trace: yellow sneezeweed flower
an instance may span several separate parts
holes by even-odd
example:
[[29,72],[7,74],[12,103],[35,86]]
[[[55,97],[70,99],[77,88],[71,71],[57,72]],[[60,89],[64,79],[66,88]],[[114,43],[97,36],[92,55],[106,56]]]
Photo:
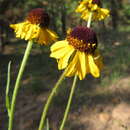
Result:
[[49,29],[48,28],[50,19],[48,14],[41,8],[38,8],[31,10],[25,20],[26,21],[16,24],[11,24],[10,27],[13,28],[16,34],[16,37],[19,38],[27,40],[33,40],[38,43],[41,44],[45,44],[45,45],[53,41],[56,41],[58,37],[56,33]]
[[67,67],[68,67],[67,71],[66,76],[71,77],[69,76],[78,75],[80,79],[80,80],[84,79],[86,75],[87,74],[91,73],[96,78],[100,76],[100,70],[101,70],[103,66],[102,62],[102,58],[97,50],[97,38],[95,33],[92,29],[85,27],[79,26],[70,31],[70,29],[67,34],[67,38],[65,40],[59,41],[55,43],[51,46],[51,53],[50,57],[57,59],[58,64],[58,68],[59,70],[64,69]]
[[106,18],[108,15],[109,17],[110,11],[107,9],[101,8],[101,4],[100,0],[82,0],[84,1],[80,2],[79,6],[77,7],[76,12],[83,14],[81,16],[81,18],[87,21],[90,15],[90,13],[93,13],[92,18],[94,20],[102,20]]

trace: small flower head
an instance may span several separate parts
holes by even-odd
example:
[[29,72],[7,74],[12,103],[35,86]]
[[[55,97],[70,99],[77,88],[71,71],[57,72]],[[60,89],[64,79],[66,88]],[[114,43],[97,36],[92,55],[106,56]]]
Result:
[[53,41],[56,41],[58,37],[55,32],[51,31],[53,30],[48,29],[50,19],[48,14],[44,10],[40,8],[36,8],[36,9],[31,10],[28,14],[24,22],[23,22],[16,24],[11,24],[10,27],[14,29],[16,34],[16,37],[19,38],[27,40],[33,40],[40,44],[47,44]]
[[63,69],[67,68],[67,71],[66,76],[71,77],[69,76],[78,75],[80,79],[80,80],[84,79],[86,75],[87,74],[91,73],[94,77],[99,77],[100,75],[100,69],[102,69],[102,59],[98,51],[97,50],[97,39],[96,34],[92,29],[85,27],[79,26],[69,31],[65,40],[59,41],[52,45],[51,48],[51,54],[50,56],[57,59],[58,63],[58,69]]
[[78,12],[82,14],[81,17],[82,19],[87,20],[88,20],[89,16],[92,11],[93,15],[92,19],[95,20],[102,20],[106,18],[108,15],[109,17],[109,12],[110,14],[109,10],[102,8],[101,7],[101,1],[99,0],[82,0],[84,1],[80,2],[79,6],[77,7],[76,12]]

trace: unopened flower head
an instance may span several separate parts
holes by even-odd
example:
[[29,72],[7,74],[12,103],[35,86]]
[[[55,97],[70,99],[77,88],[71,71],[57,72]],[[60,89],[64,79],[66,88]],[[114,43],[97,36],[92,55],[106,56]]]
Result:
[[77,12],[81,13],[81,18],[87,21],[89,17],[90,13],[94,14],[92,16],[93,21],[94,20],[102,20],[106,18],[108,16],[109,16],[110,11],[107,9],[101,8],[101,1],[99,0],[84,0],[81,2],[80,3],[77,8],[76,11]]
[[53,41],[56,41],[58,37],[57,34],[48,28],[50,20],[48,13],[47,13],[41,8],[38,8],[34,9],[30,11],[25,19],[26,20],[22,22],[17,24],[11,24],[10,27],[14,29],[16,34],[16,37],[19,38],[27,40],[33,40],[40,44],[47,44]]
[[85,27],[79,26],[73,29],[74,30],[69,31],[65,40],[59,41],[52,45],[51,48],[51,54],[50,56],[57,59],[58,63],[58,69],[63,69],[67,68],[67,71],[66,76],[71,77],[69,76],[78,75],[80,79],[80,80],[84,79],[86,75],[87,74],[91,73],[94,77],[99,77],[100,75],[100,69],[102,69],[102,58],[97,50],[97,39],[96,34],[92,29]]

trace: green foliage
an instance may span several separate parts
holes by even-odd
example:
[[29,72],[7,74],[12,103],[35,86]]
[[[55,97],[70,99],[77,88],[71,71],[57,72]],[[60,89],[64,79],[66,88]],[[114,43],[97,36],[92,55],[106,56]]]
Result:
[[130,18],[130,5],[128,4],[129,5],[125,5],[124,8],[124,13],[127,18]]

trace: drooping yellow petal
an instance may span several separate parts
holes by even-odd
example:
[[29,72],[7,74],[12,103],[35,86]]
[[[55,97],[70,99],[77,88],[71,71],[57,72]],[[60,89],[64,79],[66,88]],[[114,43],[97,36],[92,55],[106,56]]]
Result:
[[51,53],[50,57],[52,57],[58,59],[62,57],[66,54],[68,53],[67,46],[65,47]]
[[110,11],[108,9],[100,8],[99,12],[100,10],[100,13],[99,13],[101,17],[100,20],[104,19],[110,15]]
[[50,36],[53,41],[56,41],[58,39],[58,35],[53,31],[49,29],[46,29]]
[[68,44],[69,43],[65,40],[61,40],[63,41],[58,41],[52,45],[50,49],[51,49],[52,52],[56,51],[67,46]]
[[68,68],[68,70],[66,74],[66,76],[70,77],[71,76],[75,75],[77,70],[77,66],[78,68],[77,64],[79,59],[78,58],[78,54],[77,51],[74,57],[68,66],[67,70]]
[[103,58],[100,54],[98,50],[96,50],[94,54],[94,61],[96,65],[97,65],[100,70],[102,70],[104,66],[103,63]]
[[58,62],[58,69],[60,70],[66,68],[68,64],[70,57],[73,53],[74,51],[74,49],[68,46],[68,49],[66,48],[68,51],[63,57],[64,58],[60,58]]
[[110,15],[110,11],[107,9],[102,8],[98,8],[98,10],[97,11],[93,13],[93,19],[96,20],[102,20],[109,16]]
[[16,37],[19,38],[27,40],[31,40],[38,37],[39,29],[40,27],[39,26],[35,24],[31,24],[30,22],[26,21],[24,22],[23,22],[16,24],[11,24],[10,27],[14,29],[16,34]]
[[98,6],[97,4],[93,4],[92,6],[91,4],[91,11],[93,11],[97,10]]
[[89,74],[90,72],[89,63],[88,58],[88,54],[86,54],[86,74]]
[[[57,49],[55,48],[55,50],[53,50],[54,48],[52,47],[53,49],[52,49],[53,51],[51,53],[50,57],[52,57],[57,59],[61,58],[66,55],[69,51],[74,51],[74,48],[70,45],[69,44],[63,44],[63,47],[59,49]],[[62,44],[63,42],[60,42]],[[55,44],[57,44],[56,42]],[[65,47],[64,45],[66,45]],[[58,44],[59,44],[59,43]],[[53,45],[52,46],[53,46]]]
[[80,3],[80,4],[75,11],[78,12],[83,12],[86,8],[84,0],[83,2]]
[[95,63],[92,55],[88,54],[88,61],[90,73],[95,77],[99,77],[100,76],[100,72],[99,69]]
[[90,11],[86,10],[82,13],[81,17],[82,19],[87,20],[88,20],[90,13]]
[[80,80],[83,80],[85,77],[83,75],[80,64],[79,65],[79,61],[76,66],[77,66],[76,74],[77,74]]
[[40,28],[39,36],[38,37],[37,42],[40,44],[45,44],[45,45],[52,42],[52,41],[56,41],[58,37],[56,34],[56,32],[55,34],[52,30],[45,28]]
[[31,24],[27,24],[29,25],[26,25],[25,29],[23,30],[25,33],[25,40],[28,40],[37,39],[39,35],[40,31],[40,27],[34,24],[35,25]]
[[52,41],[56,41],[58,37],[53,31],[47,28],[43,28],[41,27],[37,24],[33,24],[28,21],[26,21],[16,24],[11,24],[10,27],[13,28],[16,34],[16,37],[19,38],[27,40],[34,40],[38,43],[41,44],[45,44],[45,45],[52,42]]
[[78,54],[79,58],[79,66],[81,75],[80,73],[80,79],[83,79],[86,75],[87,70],[86,61],[86,56],[84,52],[80,52],[79,50]]
[[[29,40],[32,39],[32,34],[34,29],[33,25],[31,28],[29,28],[26,34],[26,35],[23,36],[23,39],[25,36],[25,40]],[[22,37],[22,36],[21,35],[21,37]]]

